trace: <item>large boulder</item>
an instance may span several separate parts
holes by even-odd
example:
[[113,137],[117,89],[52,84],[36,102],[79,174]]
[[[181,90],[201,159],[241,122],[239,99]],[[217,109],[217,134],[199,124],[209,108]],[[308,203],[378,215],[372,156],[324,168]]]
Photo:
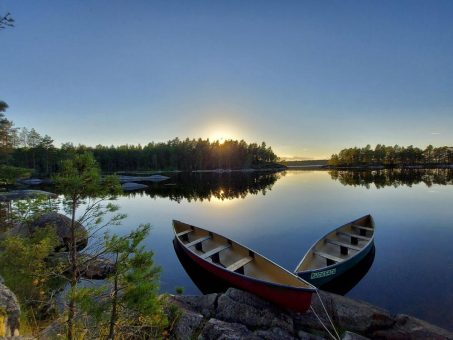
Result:
[[238,323],[230,323],[219,320],[214,319],[210,319],[203,328],[202,332],[198,338],[200,340],[230,340],[251,339],[258,340],[258,337],[253,337],[250,330],[246,329],[248,328],[243,325]]
[[0,337],[17,336],[19,335],[20,315],[20,307],[17,299],[15,295],[9,288],[4,285],[0,283]]
[[178,316],[171,333],[171,339],[176,340],[182,340],[194,338],[198,331],[201,327],[204,320],[203,315],[196,312],[184,309],[179,316]]
[[[329,325],[329,320],[324,310],[324,306],[328,314],[336,325],[341,328],[364,335],[371,335],[375,329],[386,329],[390,328],[395,324],[395,320],[389,312],[365,302],[351,299],[335,294],[319,291],[319,297],[315,294],[312,299],[312,306],[324,324]],[[315,314],[310,310],[303,314],[297,313],[294,314],[294,321],[297,328],[306,328],[321,329],[321,326]]]
[[243,324],[251,329],[261,328],[266,329],[275,327],[283,330],[290,334],[294,332],[293,321],[289,314],[270,303],[259,298],[254,295],[234,288],[230,288],[218,298],[216,318],[229,322],[239,323]]
[[[59,213],[52,212],[41,216],[34,221],[26,224],[19,224],[12,228],[9,232],[12,235],[28,236],[34,233],[37,229],[49,226],[53,227],[59,240],[59,244],[57,250],[68,250],[72,238],[71,233],[71,219],[66,216]],[[84,249],[87,245],[87,240],[88,234],[86,229],[79,222],[75,221],[75,230],[77,249],[80,250]]]
[[214,293],[208,294],[200,296],[177,295],[170,297],[170,302],[176,303],[180,307],[185,310],[191,310],[201,314],[205,317],[211,317],[215,315],[215,308],[217,304],[217,301],[219,294]]
[[113,273],[115,268],[114,262],[106,258],[100,257],[91,257],[87,255],[82,255],[82,260],[81,258],[83,264],[81,268],[81,276],[87,279],[93,279],[97,280],[104,279],[109,275]]
[[[77,257],[79,265],[79,273],[82,278],[93,280],[101,280],[106,279],[109,275],[113,273],[115,268],[115,264],[110,259],[98,256],[91,256],[87,254],[78,254]],[[70,265],[69,257],[71,255],[67,252],[59,252],[51,255],[47,260],[54,265],[60,264],[65,266],[69,271]]]

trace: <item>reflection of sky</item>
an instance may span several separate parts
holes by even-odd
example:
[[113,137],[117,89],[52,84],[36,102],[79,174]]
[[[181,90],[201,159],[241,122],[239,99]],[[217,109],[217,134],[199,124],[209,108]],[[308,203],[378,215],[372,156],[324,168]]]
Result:
[[434,185],[430,188],[422,184],[418,185],[367,189],[361,186],[344,186],[337,181],[332,181],[328,173],[320,171],[289,171],[264,195],[249,195],[245,198],[229,201],[177,202],[158,198],[154,199],[147,197],[121,198],[117,201],[129,218],[118,230],[123,232],[141,223],[150,222],[154,228],[146,245],[155,251],[157,262],[163,266],[162,289],[173,293],[175,286],[184,286],[187,293],[198,293],[175,256],[172,244],[172,219],[177,219],[218,232],[248,246],[292,271],[306,251],[316,240],[335,227],[368,213],[372,214],[376,223],[376,257],[373,265],[366,277],[350,292],[349,296],[365,300],[396,312],[408,313],[446,326],[453,316],[451,312],[453,273],[451,249],[453,213],[450,206],[453,199],[453,187]]
[[282,156],[324,157],[349,146],[381,143],[419,146],[448,144],[453,118],[452,45],[453,23],[451,17],[453,2],[408,0],[380,2],[364,1],[323,2],[319,1],[220,1],[175,2],[163,1],[98,1],[94,2],[3,0],[0,4],[0,15],[10,11],[16,22],[16,28],[1,30],[0,35],[3,52],[0,56],[1,98],[11,105],[7,115],[19,126],[33,127],[60,142],[95,144],[145,144],[151,140],[166,141],[175,137],[231,137],[260,142],[264,140]]

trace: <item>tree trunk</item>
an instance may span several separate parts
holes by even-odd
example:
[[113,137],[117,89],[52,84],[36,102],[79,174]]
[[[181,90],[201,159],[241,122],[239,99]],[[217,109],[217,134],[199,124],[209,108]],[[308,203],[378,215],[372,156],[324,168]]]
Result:
[[77,249],[75,227],[76,199],[73,199],[72,206],[71,230],[70,253],[71,272],[70,283],[71,288],[69,300],[68,320],[67,321],[68,326],[67,335],[68,340],[72,340],[74,337],[73,331],[74,331],[75,302],[74,292],[77,285],[77,262],[76,264],[77,256]]
[[114,330],[117,317],[117,310],[118,288],[118,274],[117,270],[118,266],[118,252],[116,253],[115,266],[114,283],[112,301],[112,306],[110,322],[109,329],[109,334],[108,339],[110,340],[114,340]]

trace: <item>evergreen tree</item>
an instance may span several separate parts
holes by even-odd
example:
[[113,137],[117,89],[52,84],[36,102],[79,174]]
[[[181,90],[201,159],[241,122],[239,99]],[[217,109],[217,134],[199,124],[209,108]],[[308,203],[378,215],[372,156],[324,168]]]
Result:
[[112,198],[121,191],[117,178],[113,176],[109,176],[101,180],[100,170],[91,153],[83,153],[63,162],[60,171],[54,178],[56,184],[60,191],[64,196],[63,204],[66,212],[71,216],[71,222],[70,229],[71,235],[69,247],[69,269],[68,267],[70,288],[67,315],[67,338],[70,340],[74,339],[74,325],[76,313],[76,292],[83,262],[78,256],[78,245],[81,235],[77,235],[76,222],[76,215],[82,204],[86,207],[77,221],[83,224],[92,226],[91,234],[99,231],[103,226],[117,224],[125,215],[116,215],[106,224],[102,225],[102,218],[108,213],[113,213],[117,211],[117,207],[111,204],[103,205],[101,203]]
[[135,230],[125,236],[105,235],[104,247],[111,256],[114,266],[114,270],[108,279],[108,283],[100,287],[92,288],[83,288],[78,290],[78,298],[88,316],[95,319],[95,323],[92,327],[90,336],[111,339],[139,339],[148,338],[157,339],[161,337],[163,330],[167,323],[163,310],[163,301],[158,296],[158,282],[160,269],[154,265],[152,252],[143,250],[142,242],[149,235],[150,225],[141,225]]

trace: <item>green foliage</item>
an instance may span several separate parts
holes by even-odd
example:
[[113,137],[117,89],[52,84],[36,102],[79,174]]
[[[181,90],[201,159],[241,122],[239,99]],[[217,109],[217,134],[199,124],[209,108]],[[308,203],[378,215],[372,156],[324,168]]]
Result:
[[[50,317],[55,311],[55,302],[54,298],[57,291],[61,290],[64,283],[58,274],[63,272],[63,268],[58,264],[51,263],[49,260],[59,242],[54,229],[50,228],[39,228],[31,234],[13,236],[9,233],[0,243],[0,272],[6,283],[18,297],[22,308],[22,323],[32,332],[38,329],[38,320]],[[46,196],[39,196],[33,199],[20,200],[12,202],[10,220],[16,224],[25,226],[43,214],[57,210],[57,203],[49,200]]]
[[184,288],[182,287],[176,287],[175,290],[176,294],[181,295],[184,293]]
[[411,165],[425,165],[448,164],[453,164],[453,148],[445,146],[436,148],[430,145],[423,150],[413,146],[403,147],[396,145],[392,147],[379,144],[373,149],[368,145],[363,148],[359,148],[355,147],[341,150],[338,154],[332,155],[328,165],[335,166],[349,166],[372,165],[384,165],[388,166]]
[[16,236],[10,236],[0,242],[0,274],[4,279],[7,286],[11,288],[18,297],[21,303],[28,310],[33,310],[33,315],[37,315],[43,308],[48,309],[51,305],[52,299],[51,299],[56,283],[55,278],[51,274],[52,269],[47,264],[47,259],[53,251],[58,242],[55,232],[52,228],[41,228],[30,236],[26,237]]
[[153,253],[145,250],[141,243],[149,235],[150,225],[141,225],[136,230],[125,236],[105,235],[104,247],[112,256],[114,263],[114,272],[110,275],[106,284],[100,287],[77,289],[77,299],[81,307],[94,322],[94,326],[90,331],[93,337],[104,337],[121,339],[126,338],[132,339],[151,338],[156,339],[161,337],[164,330],[168,323],[163,312],[163,301],[158,295],[158,282],[160,269],[154,265]]
[[66,160],[62,162],[60,170],[54,178],[55,183],[59,191],[70,199],[81,199],[111,195],[118,193],[119,187],[119,183],[114,176],[109,176],[102,181],[101,180],[101,175],[99,166],[91,153],[82,153],[84,154],[75,155],[74,158]]
[[0,165],[0,184],[5,185],[9,185],[13,184],[20,178],[25,178],[30,176],[32,171],[29,169],[23,168],[7,165]]
[[12,151],[13,142],[16,131],[13,127],[13,123],[6,118],[3,113],[8,107],[6,103],[0,100],[0,163],[5,163],[9,160],[9,156]]
[[18,223],[23,224],[27,224],[37,219],[43,215],[49,213],[58,211],[58,200],[49,199],[46,195],[38,195],[37,197],[20,200],[12,201],[11,212],[11,217],[12,221]]

